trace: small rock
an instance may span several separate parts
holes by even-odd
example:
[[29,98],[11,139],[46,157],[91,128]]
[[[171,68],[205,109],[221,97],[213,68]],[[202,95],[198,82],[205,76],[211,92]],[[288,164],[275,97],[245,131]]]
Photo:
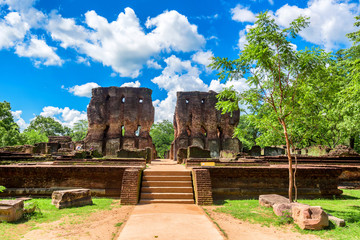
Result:
[[92,205],[92,202],[90,189],[74,189],[70,190],[54,191],[52,194],[52,204],[56,206],[59,209],[69,207],[74,207],[88,205]]
[[328,216],[320,206],[310,206],[302,204],[293,204],[292,207],[292,216],[294,220],[294,221],[301,229],[316,230],[320,230],[328,226],[329,225],[329,221]]
[[336,225],[340,227],[345,227],[346,224],[344,219],[341,219],[331,215],[332,214],[328,214],[328,217],[330,221],[331,221]]
[[279,203],[277,204],[284,203],[289,203],[289,200],[287,198],[280,195],[274,194],[269,194],[265,195],[260,195],[259,198],[259,204],[262,206],[269,207],[273,207],[274,204]]

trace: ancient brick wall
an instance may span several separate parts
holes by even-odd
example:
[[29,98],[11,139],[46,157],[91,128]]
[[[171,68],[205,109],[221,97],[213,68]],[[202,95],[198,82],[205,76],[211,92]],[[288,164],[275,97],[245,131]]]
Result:
[[120,200],[121,198],[121,204],[128,205],[135,205],[138,203],[140,187],[141,179],[141,173],[142,172],[137,169],[126,169],[123,176],[122,182],[121,195]]
[[193,169],[192,173],[193,177],[193,182],[195,197],[196,204],[201,205],[212,205],[213,203],[212,192],[212,188],[211,183],[210,174],[208,169]]
[[[72,188],[88,188],[98,195],[110,197],[120,197],[122,189],[123,176],[126,169],[126,167],[113,166],[15,166],[8,165],[4,166],[0,166],[0,185],[6,186],[7,190],[3,193],[0,193],[0,196],[31,195],[51,195],[53,190]],[[142,168],[133,168],[139,170]]]
[[173,144],[171,156],[176,159],[178,149],[190,146],[197,146],[211,151],[212,157],[218,157],[221,150],[227,150],[240,151],[240,143],[238,139],[232,139],[234,129],[237,125],[239,120],[239,111],[235,111],[231,114],[226,114],[222,115],[220,111],[216,110],[215,105],[217,101],[216,97],[217,93],[213,91],[207,92],[177,92],[177,100],[174,118],[174,132],[175,138]]
[[151,98],[152,90],[147,88],[113,87],[107,87],[105,88],[96,88],[92,90],[92,97],[87,111],[89,124],[88,133],[85,141],[87,149],[92,148],[97,150],[105,155],[116,155],[116,151],[120,149],[143,149],[147,147],[153,148],[152,140],[149,134],[150,129],[154,121],[154,109]]
[[[259,167],[203,167],[200,169],[207,169],[210,174],[212,190],[212,195],[214,200],[252,198],[256,198],[262,194],[279,194],[287,197],[288,189],[288,170],[286,166],[277,166],[263,167],[257,166]],[[342,170],[337,168],[323,167],[299,167],[297,171],[297,179],[298,193],[299,197],[306,197],[310,198],[319,197],[330,197],[334,195],[340,195],[342,191],[338,189],[338,176],[341,174]],[[196,171],[197,167],[192,170]]]

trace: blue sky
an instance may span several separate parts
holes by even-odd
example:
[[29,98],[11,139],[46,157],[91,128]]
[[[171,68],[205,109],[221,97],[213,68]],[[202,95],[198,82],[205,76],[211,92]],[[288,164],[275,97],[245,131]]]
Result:
[[360,1],[313,0],[303,1],[251,0],[247,1],[203,0],[197,1],[179,0],[124,0],[120,1],[70,0],[0,0],[0,101],[7,101],[11,103],[14,117],[23,130],[35,115],[51,116],[70,128],[77,120],[86,119],[86,111],[93,87],[122,86],[147,87],[153,90],[152,96],[157,120],[167,119],[172,120],[176,99],[176,91],[220,91],[223,87],[232,85],[240,91],[246,87],[245,79],[224,84],[218,81],[215,72],[206,67],[209,63],[209,57],[215,56],[235,58],[246,43],[245,37],[247,29],[253,25],[257,13],[268,10],[280,26],[286,27],[289,22],[301,14],[310,17],[311,24],[294,43],[297,49],[313,46],[319,46],[329,51],[334,51],[351,45],[344,34],[357,30],[353,26],[355,16],[360,14]]

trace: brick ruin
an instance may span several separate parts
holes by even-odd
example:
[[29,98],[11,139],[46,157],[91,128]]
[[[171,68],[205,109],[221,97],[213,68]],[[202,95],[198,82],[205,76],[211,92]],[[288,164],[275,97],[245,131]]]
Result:
[[154,121],[154,109],[151,96],[153,90],[145,88],[117,87],[106,87],[104,88],[96,88],[92,90],[92,97],[89,105],[87,111],[89,127],[88,128],[88,133],[84,141],[87,149],[93,149],[104,155],[116,155],[120,149],[130,150],[150,148],[153,148],[152,140],[149,134],[152,125]]
[[239,121],[240,111],[235,111],[231,114],[227,113],[222,115],[220,111],[215,108],[217,101],[216,97],[217,93],[213,91],[205,92],[197,92],[177,92],[177,100],[174,118],[174,141],[171,147],[170,156],[171,159],[177,159],[177,154],[179,149],[187,148],[190,146],[197,146],[203,149],[210,150],[211,157],[219,157],[221,150],[229,150],[239,152],[241,147],[241,142],[237,139],[232,138],[234,129],[237,125]]

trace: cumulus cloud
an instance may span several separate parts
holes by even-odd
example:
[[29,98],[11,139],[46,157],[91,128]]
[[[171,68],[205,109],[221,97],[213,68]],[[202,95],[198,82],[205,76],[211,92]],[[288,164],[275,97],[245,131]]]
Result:
[[92,95],[92,89],[100,87],[101,86],[94,82],[90,82],[82,85],[76,85],[67,89],[70,93],[72,93],[76,96],[85,97],[89,97],[89,99]]
[[211,70],[208,67],[208,65],[212,63],[212,57],[214,57],[213,53],[210,50],[205,52],[203,51],[199,51],[192,55],[191,57],[192,61],[193,61],[206,67],[206,68],[209,72]]
[[141,84],[140,83],[139,81],[134,81],[136,82],[128,82],[121,85],[121,87],[130,87],[139,88]]
[[56,66],[60,66],[62,65],[64,61],[60,59],[60,58],[55,52],[56,48],[48,46],[45,41],[33,36],[30,41],[29,43],[22,43],[18,44],[15,48],[16,50],[15,52],[18,56],[23,57],[27,57],[31,58],[34,62],[36,67],[37,66],[42,65],[49,66],[51,65]]
[[327,50],[332,50],[349,45],[349,42],[346,36],[347,33],[352,32],[356,30],[353,25],[355,16],[359,13],[359,4],[351,3],[347,1],[333,0],[314,0],[308,2],[307,8],[300,8],[296,6],[291,6],[287,4],[283,6],[275,12],[275,17],[277,22],[284,27],[288,27],[288,24],[295,18],[300,15],[310,17],[310,26],[299,33],[306,41],[324,46]]
[[21,118],[22,112],[21,110],[16,110],[18,111],[11,111],[11,113],[15,121],[18,125],[20,127],[20,131],[22,131],[28,127],[29,126],[28,122],[27,124],[23,118]]
[[154,60],[153,59],[149,59],[146,63],[148,68],[158,69],[162,69],[161,65]]
[[[147,61],[153,56],[164,50],[169,51],[173,50],[186,52],[196,50],[202,47],[205,43],[204,37],[197,32],[197,26],[190,24],[187,18],[176,11],[167,11],[154,18],[149,18],[146,23],[146,28],[153,29],[149,33],[145,33],[134,11],[130,8],[125,8],[124,12],[120,13],[115,21],[109,23],[106,18],[100,16],[94,11],[90,11],[85,14],[85,22],[88,28],[77,24],[74,19],[64,18],[56,12],[52,12],[47,29],[54,40],[59,41],[61,46],[65,48],[71,47],[83,54],[85,54],[95,61],[101,62],[104,66],[109,66],[122,77],[129,77],[134,78],[138,76],[143,65],[152,63]],[[151,66],[159,67],[156,64]]]
[[86,112],[73,109],[68,108],[70,107],[61,108],[50,106],[46,106],[40,114],[42,116],[47,117],[51,117],[53,118],[64,126],[66,126],[72,128],[76,122],[80,121],[81,120],[87,120],[87,116]]
[[159,88],[165,89],[168,93],[167,97],[163,100],[156,100],[152,102],[155,108],[155,121],[165,120],[164,119],[172,121],[176,103],[177,97],[176,93],[179,91],[210,91],[208,90],[221,91],[225,87],[229,87],[233,84],[235,89],[239,91],[245,89],[247,86],[244,79],[237,81],[228,82],[225,84],[221,83],[217,80],[211,81],[210,85],[205,84],[203,80],[199,77],[201,72],[195,65],[194,67],[188,59],[184,61],[173,55],[166,59],[165,60],[166,66],[163,70],[160,76],[153,78],[151,81],[159,86]]
[[255,22],[256,20],[255,14],[249,10],[250,9],[242,6],[243,5],[238,4],[235,8],[231,9],[232,19],[239,22]]

